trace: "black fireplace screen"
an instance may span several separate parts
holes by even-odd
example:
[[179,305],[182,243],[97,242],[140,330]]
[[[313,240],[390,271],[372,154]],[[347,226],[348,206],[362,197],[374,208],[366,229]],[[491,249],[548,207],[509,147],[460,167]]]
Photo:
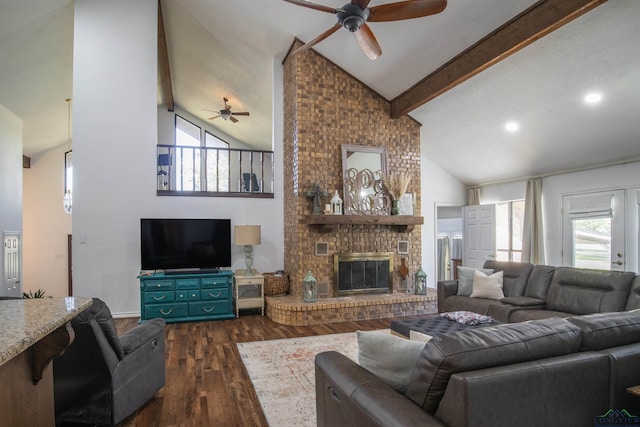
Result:
[[360,257],[355,254],[338,254],[335,262],[336,272],[336,290],[338,295],[342,295],[354,293],[382,293],[391,292],[392,288],[392,264],[390,254],[376,253],[373,259],[365,253]]

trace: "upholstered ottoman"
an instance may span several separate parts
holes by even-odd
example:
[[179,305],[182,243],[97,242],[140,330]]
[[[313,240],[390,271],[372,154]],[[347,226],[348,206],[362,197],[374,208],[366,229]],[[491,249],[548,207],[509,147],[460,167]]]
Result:
[[[455,318],[454,313],[441,313],[441,314],[422,317],[417,319],[403,320],[395,320],[391,322],[390,327],[392,333],[396,335],[419,341],[427,341],[435,336],[456,332],[472,328],[479,328],[496,325],[500,323],[493,319],[489,320],[487,316],[482,316],[482,320],[486,323],[477,323],[465,324],[455,320],[451,320],[443,315],[451,315],[450,317]],[[465,317],[463,315],[456,317]],[[475,313],[470,313],[477,316]]]

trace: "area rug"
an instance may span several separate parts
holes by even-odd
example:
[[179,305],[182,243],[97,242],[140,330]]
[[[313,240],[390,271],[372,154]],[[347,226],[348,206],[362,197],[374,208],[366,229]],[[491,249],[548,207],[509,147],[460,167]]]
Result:
[[269,425],[273,427],[304,426],[316,426],[315,385],[314,359],[316,354],[325,351],[337,351],[357,362],[357,345],[356,332],[308,337],[250,342],[237,344],[239,352],[253,385]]

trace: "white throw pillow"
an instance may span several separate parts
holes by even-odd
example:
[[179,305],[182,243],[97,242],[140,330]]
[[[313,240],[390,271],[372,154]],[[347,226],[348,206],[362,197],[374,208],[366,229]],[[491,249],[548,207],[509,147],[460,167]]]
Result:
[[401,393],[405,392],[415,365],[426,342],[412,341],[387,333],[372,331],[357,331],[358,351],[358,360],[360,365]]
[[477,270],[481,271],[487,274],[491,274],[495,271],[492,269],[476,269],[471,267],[457,266],[458,278],[458,282],[457,295],[464,296],[470,296],[472,292],[473,281],[474,273]]
[[473,290],[470,297],[475,298],[483,298],[497,300],[504,298],[503,287],[503,271],[500,271],[489,276],[480,271],[474,272],[473,286]]

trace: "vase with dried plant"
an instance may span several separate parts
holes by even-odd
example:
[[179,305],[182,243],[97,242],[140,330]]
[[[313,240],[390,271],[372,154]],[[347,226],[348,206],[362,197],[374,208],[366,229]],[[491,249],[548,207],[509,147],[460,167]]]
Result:
[[398,201],[406,191],[408,187],[409,183],[411,179],[411,174],[398,173],[396,174],[391,174],[383,178],[383,184],[386,190],[391,197],[392,203],[391,215],[399,215]]

